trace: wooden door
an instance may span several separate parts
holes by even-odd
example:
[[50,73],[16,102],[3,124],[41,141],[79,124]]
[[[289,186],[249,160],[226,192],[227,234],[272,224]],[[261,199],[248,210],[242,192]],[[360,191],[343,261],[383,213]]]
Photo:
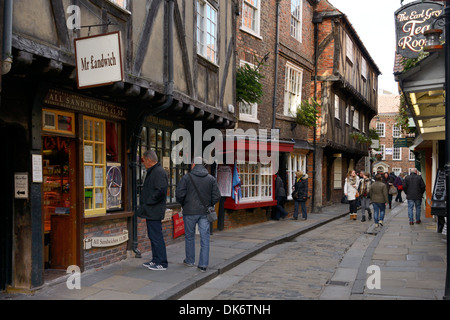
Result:
[[44,138],[44,198],[45,228],[46,232],[50,234],[49,253],[49,260],[48,267],[52,269],[65,269],[69,266],[77,264],[78,241],[77,224],[77,204],[76,153],[76,140],[68,138],[48,136]]

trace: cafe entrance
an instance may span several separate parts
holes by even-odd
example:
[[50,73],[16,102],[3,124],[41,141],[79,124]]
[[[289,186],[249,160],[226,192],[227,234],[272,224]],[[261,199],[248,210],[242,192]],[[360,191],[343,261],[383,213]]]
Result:
[[76,188],[77,184],[76,171],[76,150],[77,140],[73,138],[61,136],[45,135],[43,138],[43,211],[44,237],[44,257],[45,269],[49,270],[60,269],[66,270],[68,266],[77,264],[78,241],[77,222],[77,195]]

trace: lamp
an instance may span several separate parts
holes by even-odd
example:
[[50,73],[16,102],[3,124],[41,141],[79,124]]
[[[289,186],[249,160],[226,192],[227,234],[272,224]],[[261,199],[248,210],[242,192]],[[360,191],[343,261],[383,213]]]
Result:
[[430,52],[434,52],[439,51],[443,49],[443,46],[440,41],[440,37],[444,30],[440,29],[431,29],[429,30],[428,30],[423,33],[426,39],[426,44],[423,48],[424,51]]

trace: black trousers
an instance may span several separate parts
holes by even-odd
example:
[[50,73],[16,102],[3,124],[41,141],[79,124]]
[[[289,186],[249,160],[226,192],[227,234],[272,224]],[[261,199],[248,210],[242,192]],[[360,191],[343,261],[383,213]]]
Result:
[[354,200],[349,200],[350,213],[357,213],[357,201],[356,199]]

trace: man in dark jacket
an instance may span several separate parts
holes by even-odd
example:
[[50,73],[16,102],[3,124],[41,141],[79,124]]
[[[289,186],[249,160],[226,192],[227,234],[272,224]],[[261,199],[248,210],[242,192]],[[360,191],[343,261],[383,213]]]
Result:
[[[202,158],[196,158],[192,166],[192,170],[181,179],[176,188],[176,200],[182,205],[183,213],[183,217],[185,228],[185,249],[186,257],[183,263],[188,266],[194,266],[195,258],[195,228],[198,223],[200,235],[200,243],[201,247],[198,268],[203,272],[205,272],[209,262],[210,223],[207,218],[207,210],[200,199],[199,196],[201,196],[206,206],[214,206],[220,200],[221,194],[215,178],[209,174],[204,166]],[[194,182],[200,195],[198,194],[193,184]]]
[[413,213],[414,205],[416,209],[416,223],[419,224],[421,223],[420,217],[421,215],[421,207],[423,194],[426,188],[423,180],[421,176],[417,175],[417,169],[411,169],[411,174],[404,179],[403,188],[404,191],[407,196],[408,206],[408,210],[409,224],[412,225],[414,224]]
[[164,219],[166,207],[166,200],[168,185],[168,179],[167,174],[158,161],[156,153],[152,150],[147,150],[143,156],[143,163],[147,170],[146,176],[140,197],[140,205],[137,213],[139,217],[146,219],[147,225],[148,236],[151,242],[152,260],[143,264],[146,267],[151,270],[166,270],[168,266],[167,256],[165,243],[162,230],[162,220]]

